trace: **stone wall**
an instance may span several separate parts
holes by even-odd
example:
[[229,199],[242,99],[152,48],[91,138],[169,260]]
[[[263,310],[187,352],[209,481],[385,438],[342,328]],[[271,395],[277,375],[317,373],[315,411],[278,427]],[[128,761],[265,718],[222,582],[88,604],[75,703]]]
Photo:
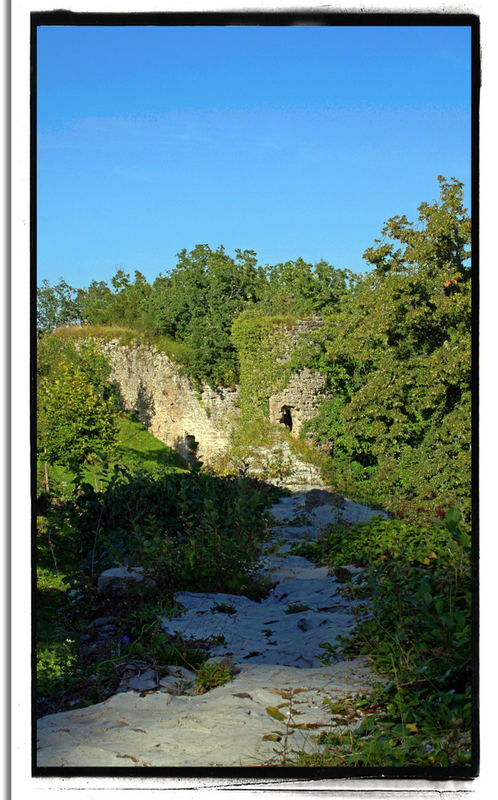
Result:
[[[283,425],[290,431],[293,437],[298,438],[302,429],[303,423],[317,415],[320,402],[324,399],[324,392],[326,381],[326,377],[318,371],[313,371],[306,367],[291,375],[284,388],[269,397],[269,419],[271,423]],[[279,361],[284,362],[289,362],[296,348],[303,345],[310,333],[317,331],[323,326],[323,321],[318,317],[310,317],[305,319],[298,320],[296,324],[287,330],[282,330],[282,339],[283,349]]]
[[124,409],[135,414],[155,437],[188,458],[194,456],[206,463],[212,458],[225,452],[229,447],[232,424],[239,415],[239,409],[237,404],[238,388],[234,390],[204,386],[201,392],[197,392],[188,376],[180,374],[179,368],[164,354],[157,351],[154,347],[143,345],[121,345],[117,339],[109,342],[100,341],[100,347],[108,359],[112,369],[110,380],[118,384]]
[[294,373],[290,378],[285,388],[277,394],[269,397],[269,422],[281,424],[288,428],[295,438],[299,437],[303,423],[317,415],[319,404],[322,398],[326,380],[325,376],[319,372],[305,368],[298,373]]
[[284,325],[280,328],[281,334],[281,343],[280,347],[281,351],[278,357],[278,361],[283,362],[290,360],[295,349],[305,341],[306,341],[310,334],[317,331],[323,327],[323,320],[317,316],[310,316],[308,317],[295,320],[291,326]]
[[[240,416],[239,399],[240,387],[214,389],[205,384],[199,392],[189,377],[166,355],[147,345],[139,344],[122,345],[116,340],[98,342],[112,368],[110,380],[118,385],[124,410],[135,414],[152,435],[177,451],[186,458],[192,460],[196,458],[206,464],[230,450],[232,427]],[[319,372],[304,368],[291,375],[284,388],[269,397],[269,422],[285,426],[295,438],[299,437],[303,423],[317,415],[327,379]],[[282,335],[285,340],[284,362],[290,360],[293,350],[302,340],[304,334],[320,326],[320,321],[307,320]],[[308,466],[300,465],[298,457],[291,470],[295,483],[306,483],[311,478],[318,483],[318,475],[303,475]],[[286,447],[285,460],[291,458]],[[275,454],[269,453],[271,463]]]

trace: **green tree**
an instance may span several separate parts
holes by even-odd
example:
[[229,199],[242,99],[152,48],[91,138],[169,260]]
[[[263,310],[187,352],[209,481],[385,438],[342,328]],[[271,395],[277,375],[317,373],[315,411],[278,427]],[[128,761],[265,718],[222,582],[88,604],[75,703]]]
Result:
[[105,281],[97,281],[93,280],[90,284],[87,289],[78,289],[78,299],[81,309],[82,320],[87,324],[92,325],[103,325],[110,324],[114,321],[113,306],[113,293]]
[[257,267],[256,254],[252,251],[236,250],[235,259],[228,255],[221,245],[215,252],[207,245],[198,245],[190,252],[183,250],[178,255],[178,264],[168,276],[160,276],[154,283],[148,300],[146,313],[147,323],[155,334],[167,334],[186,344],[190,348],[189,371],[195,379],[212,383],[231,383],[237,378],[238,368],[236,353],[230,336],[232,320],[246,307],[259,300],[264,277],[261,269]]
[[[116,422],[119,405],[115,388],[109,382],[110,367],[95,343],[90,340],[80,342],[77,347],[73,342],[55,334],[44,336],[40,343],[38,354],[37,428],[38,442],[38,451],[45,464],[59,464],[72,468],[78,473],[86,463],[92,464],[96,484],[96,464],[100,461],[106,461],[116,442],[117,431]],[[45,473],[46,489],[49,490],[47,467]]]
[[54,382],[43,381],[41,388],[41,399],[43,424],[41,429],[43,450],[46,461],[51,464],[60,464],[75,469],[78,473],[86,462],[92,464],[95,476],[97,460],[106,460],[116,441],[117,431],[115,421],[116,413],[111,398],[107,399],[96,393],[90,381],[78,366],[60,362]]
[[113,323],[143,330],[144,324],[143,316],[145,303],[150,293],[151,288],[144,275],[136,269],[134,273],[134,281],[130,282],[130,276],[119,269],[111,280],[114,291],[111,301],[110,315]]
[[81,308],[79,303],[77,290],[70,286],[61,278],[55,286],[51,287],[47,280],[43,280],[41,286],[37,288],[37,333],[38,337],[58,327],[73,324],[78,324],[81,320]]
[[299,258],[295,261],[290,261],[267,267],[266,272],[267,281],[264,287],[263,296],[261,305],[266,314],[320,314],[323,309],[335,307],[341,296],[345,293],[352,278],[351,273],[347,270],[337,269],[322,259],[315,266]]
[[457,503],[468,516],[470,501],[471,271],[469,262],[471,222],[463,205],[462,183],[440,179],[440,201],[420,204],[417,227],[403,217],[392,217],[383,228],[384,239],[365,252],[365,258],[374,267],[372,272],[360,278],[340,302],[337,312],[324,315],[322,368],[327,371],[333,400],[324,404],[313,426],[317,439],[328,444],[339,475],[347,476],[356,488],[399,511],[420,508],[433,513]]

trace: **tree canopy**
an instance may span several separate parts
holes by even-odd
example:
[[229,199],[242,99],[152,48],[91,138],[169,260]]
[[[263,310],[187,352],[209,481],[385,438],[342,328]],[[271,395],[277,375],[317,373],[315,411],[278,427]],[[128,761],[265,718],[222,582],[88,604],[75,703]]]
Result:
[[37,394],[38,416],[38,452],[48,464],[61,464],[79,471],[84,464],[106,459],[116,442],[116,416],[119,408],[113,387],[108,381],[110,370],[107,361],[91,339],[80,343],[77,349],[71,340],[55,337],[43,337],[38,349],[38,379]]
[[337,310],[324,314],[321,368],[326,371],[333,399],[323,405],[313,427],[316,438],[328,447],[337,465],[381,499],[397,491],[405,504],[417,497],[435,511],[455,501],[468,514],[470,499],[471,310],[470,221],[462,202],[462,184],[440,178],[441,192],[439,202],[420,204],[417,228],[404,217],[392,217],[383,228],[384,239],[365,252],[365,258],[375,269],[357,281],[353,290],[343,295]]

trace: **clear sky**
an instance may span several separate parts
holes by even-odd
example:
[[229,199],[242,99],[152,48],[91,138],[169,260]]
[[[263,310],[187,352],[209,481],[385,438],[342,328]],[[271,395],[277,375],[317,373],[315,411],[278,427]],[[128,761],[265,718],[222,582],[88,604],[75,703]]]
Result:
[[72,286],[85,287],[92,280],[109,280],[118,267],[132,274],[138,268],[150,281],[176,264],[176,253],[197,244],[255,250],[262,265],[300,258],[313,262],[323,258],[336,266],[359,271],[366,269],[361,253],[374,242],[388,217],[404,213],[414,221],[418,203],[438,198],[437,174],[464,181],[469,206],[471,125],[470,27],[328,27],[312,26],[270,27],[42,27],[38,28],[37,98],[38,144],[38,282],[45,278],[54,284],[61,276]]

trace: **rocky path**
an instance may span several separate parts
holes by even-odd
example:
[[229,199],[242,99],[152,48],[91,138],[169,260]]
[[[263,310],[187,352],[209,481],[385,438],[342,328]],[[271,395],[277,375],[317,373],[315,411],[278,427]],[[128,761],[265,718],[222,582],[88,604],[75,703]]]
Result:
[[[291,541],[314,539],[331,521],[363,521],[379,513],[346,499],[342,501],[324,490],[305,485],[273,506],[273,552],[267,556],[264,568],[274,588],[260,603],[234,594],[181,593],[176,597],[183,610],[177,618],[162,620],[166,631],[202,639],[213,638],[212,660],[230,667],[233,679],[203,695],[192,696],[193,673],[172,666],[167,677],[146,691],[124,691],[93,707],[49,715],[38,721],[38,766],[64,767],[183,766],[244,766],[282,763],[284,751],[316,749],[316,737],[334,722],[329,705],[349,695],[368,689],[374,679],[363,658],[323,667],[319,659],[322,642],[334,643],[337,637],[350,631],[355,623],[352,604],[341,592],[342,584],[323,568],[289,552]],[[266,710],[277,708],[277,720]],[[354,581],[356,570],[349,568]]]

